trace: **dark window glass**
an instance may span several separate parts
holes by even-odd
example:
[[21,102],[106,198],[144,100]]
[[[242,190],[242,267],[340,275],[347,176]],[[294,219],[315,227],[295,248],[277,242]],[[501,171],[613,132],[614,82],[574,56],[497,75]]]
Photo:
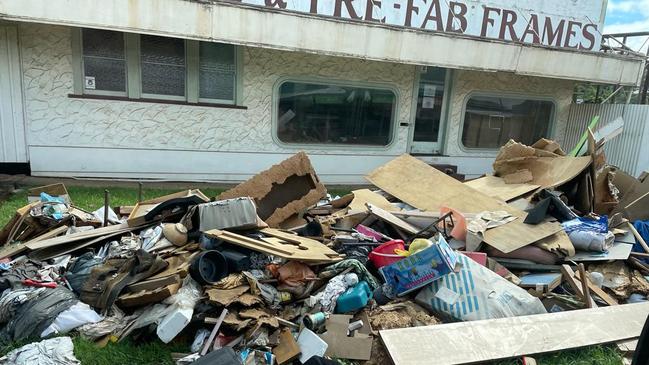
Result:
[[415,124],[415,128],[413,140],[416,142],[437,142],[439,138],[439,132],[444,94],[446,71],[445,69],[430,67],[426,67],[422,72],[420,76],[419,88]]
[[235,52],[235,47],[231,45],[215,43],[200,42],[199,48],[200,52],[199,63],[199,98],[226,100],[234,100],[235,92],[235,79],[236,75]]
[[185,44],[184,40],[180,39],[146,35],[142,35],[140,39],[141,63],[142,93],[160,95],[181,96],[185,96],[186,69],[185,54]]
[[332,144],[386,146],[390,143],[396,97],[392,91],[388,90],[346,86],[296,82],[285,82],[280,86],[278,112],[277,118],[278,124],[277,135],[282,142],[288,143],[311,144]]
[[82,38],[84,82],[84,90],[98,90],[120,92],[126,92],[126,67],[124,37],[123,33],[104,30],[84,29],[82,33]]
[[521,98],[478,96],[474,96],[467,103],[462,136],[462,144],[468,148],[485,148],[494,149],[502,147],[510,138],[530,146],[540,138],[548,136],[554,109],[554,105],[551,101],[530,100]]

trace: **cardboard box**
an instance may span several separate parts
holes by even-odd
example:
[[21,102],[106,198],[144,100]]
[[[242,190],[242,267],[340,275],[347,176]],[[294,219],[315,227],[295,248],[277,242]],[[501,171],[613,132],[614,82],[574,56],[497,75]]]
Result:
[[457,270],[458,257],[456,252],[452,250],[444,238],[439,234],[437,240],[432,246],[427,249],[410,256],[391,265],[385,266],[379,270],[387,283],[396,295],[402,296],[426,285],[448,274]]

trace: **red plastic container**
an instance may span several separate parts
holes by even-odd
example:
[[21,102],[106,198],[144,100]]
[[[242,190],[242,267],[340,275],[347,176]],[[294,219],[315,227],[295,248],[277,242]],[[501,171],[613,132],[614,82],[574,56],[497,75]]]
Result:
[[388,265],[392,264],[404,258],[404,257],[396,254],[394,250],[405,250],[405,246],[404,241],[400,240],[393,240],[385,243],[380,246],[376,247],[369,255],[369,259],[374,265],[377,269],[382,267]]

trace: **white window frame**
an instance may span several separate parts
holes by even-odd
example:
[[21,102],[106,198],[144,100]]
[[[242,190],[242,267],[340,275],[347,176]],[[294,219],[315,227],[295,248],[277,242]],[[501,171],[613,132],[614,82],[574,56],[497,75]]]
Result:
[[478,96],[487,97],[506,98],[524,100],[538,101],[551,102],[553,107],[548,126],[548,136],[552,136],[556,125],[556,121],[558,105],[557,101],[553,97],[533,95],[518,93],[497,92],[481,91],[473,91],[468,94],[463,101],[462,114],[459,133],[458,134],[458,145],[461,150],[468,153],[485,152],[491,152],[496,153],[500,148],[474,148],[465,146],[462,140],[465,124],[466,112],[468,103],[471,98]]
[[[391,149],[398,140],[397,136],[399,123],[398,119],[401,96],[398,88],[391,84],[350,81],[318,78],[302,77],[283,77],[276,81],[273,89],[272,100],[272,138],[277,145],[284,148],[298,150],[361,150],[385,151]],[[280,139],[278,135],[278,118],[277,114],[279,109],[280,96],[279,94],[281,86],[287,82],[318,84],[372,89],[381,90],[389,90],[394,94],[395,98],[390,127],[389,141],[388,144],[380,146],[375,145],[319,143],[295,143],[285,142]]]
[[199,98],[199,40],[185,40],[185,96],[180,96],[142,93],[140,49],[140,34],[123,32],[125,43],[126,73],[126,92],[121,92],[84,89],[83,43],[82,28],[73,28],[72,33],[73,79],[73,89],[75,95],[85,95],[115,97],[123,97],[130,100],[157,101],[168,101],[185,102],[189,104],[235,106],[239,106],[243,95],[243,48],[235,45],[235,67],[234,94],[232,100]]
[[81,64],[80,68],[81,70],[81,74],[80,78],[84,95],[85,94],[92,95],[119,96],[125,97],[128,96],[129,75],[128,58],[128,53],[127,46],[126,33],[122,33],[124,44],[125,77],[125,91],[115,91],[92,89],[86,89],[84,85],[85,77],[85,63],[83,51],[83,38],[81,33],[79,40],[79,51],[80,57],[79,61]]

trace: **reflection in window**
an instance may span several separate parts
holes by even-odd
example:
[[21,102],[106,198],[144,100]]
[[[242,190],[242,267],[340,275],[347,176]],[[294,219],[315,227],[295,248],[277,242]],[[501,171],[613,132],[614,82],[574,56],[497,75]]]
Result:
[[126,67],[124,38],[123,33],[104,30],[84,29],[82,35],[82,44],[84,81],[84,88],[86,91],[93,90],[97,90],[113,92],[126,92]]
[[185,80],[186,76],[185,59],[185,41],[181,39],[163,37],[146,35],[140,37],[142,93],[160,95],[181,96],[185,96]]
[[288,143],[311,144],[334,144],[384,146],[389,145],[391,138],[391,131],[396,97],[393,91],[379,89],[297,82],[285,82],[280,86],[277,122],[277,136],[283,142]]
[[548,136],[554,109],[554,105],[551,101],[531,100],[522,98],[504,97],[474,96],[467,102],[462,137],[462,144],[468,148],[485,148],[494,149],[502,147],[510,138],[530,146],[540,138]]

